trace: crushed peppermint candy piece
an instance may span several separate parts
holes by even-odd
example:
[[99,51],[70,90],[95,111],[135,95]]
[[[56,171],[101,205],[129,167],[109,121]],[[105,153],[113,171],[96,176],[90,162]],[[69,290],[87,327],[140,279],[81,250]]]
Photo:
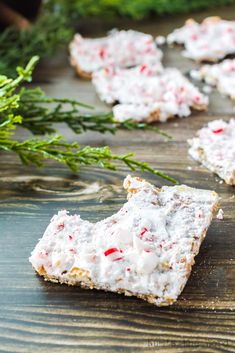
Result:
[[197,132],[197,137],[194,138],[188,141],[190,146],[189,150],[189,154],[196,160],[202,163],[206,167],[221,177],[227,184],[231,185],[235,185],[235,119],[230,119],[227,123],[223,120],[219,120],[211,121],[208,125]]
[[156,65],[160,68],[162,67],[161,63],[162,53],[157,47],[153,37],[151,35],[131,30],[120,30],[122,31],[112,30],[106,37],[93,39],[91,38],[83,38],[80,34],[76,34],[70,45],[70,49],[71,63],[75,68],[79,75],[85,78],[91,78],[91,74],[95,71],[110,65],[121,67],[132,67],[144,63],[148,63],[152,65]]
[[231,21],[223,20],[219,17],[213,16],[204,19],[201,24],[200,24],[192,19],[188,19],[183,27],[176,29],[167,36],[167,43],[170,45],[175,43],[177,44],[184,45],[185,49],[182,53],[184,56],[197,61],[206,61],[215,62],[223,58],[229,54],[235,54],[235,21]]
[[221,209],[219,209],[219,210],[216,217],[217,219],[222,220],[224,219],[224,211]]
[[[227,59],[218,64],[210,65],[204,65],[197,71],[198,79],[206,82],[206,84],[216,87],[220,93],[228,96],[234,100],[235,98],[235,59]],[[192,72],[191,75],[192,77]]]
[[218,134],[224,132],[224,129],[223,128],[220,128],[216,129],[212,129],[212,131],[214,134]]
[[185,57],[198,61],[208,61],[215,62],[225,57],[226,55],[235,53],[235,21],[229,21],[223,20],[219,17],[214,16],[205,18],[200,24],[192,19],[187,20],[184,26],[175,30],[167,36],[167,43],[170,45],[175,43],[184,45],[185,49],[182,53]]
[[[70,216],[67,211],[61,211],[53,217],[43,236],[39,241],[31,255],[30,261],[37,272],[48,280],[91,288],[102,289],[129,295],[135,295],[156,305],[170,305],[175,301],[183,289],[190,274],[194,259],[198,252],[218,203],[218,195],[213,191],[194,189],[183,185],[170,187],[166,186],[158,189],[144,180],[136,177],[127,176],[124,182],[124,187],[128,192],[128,200],[122,208],[114,215],[96,223],[92,223],[81,219],[78,215]],[[64,228],[59,232],[55,232],[58,224],[64,224]],[[72,246],[68,235],[72,236]]]
[[148,121],[146,122],[159,121],[163,122],[176,116],[181,117],[185,117],[190,115],[192,110],[206,110],[208,103],[208,97],[201,93],[178,69],[172,68],[161,69],[157,66],[143,64],[134,68],[126,69],[109,67],[108,73],[104,69],[94,72],[92,76],[92,81],[100,98],[108,104],[120,103],[113,107],[113,113],[116,121],[121,122],[131,118],[136,121]]

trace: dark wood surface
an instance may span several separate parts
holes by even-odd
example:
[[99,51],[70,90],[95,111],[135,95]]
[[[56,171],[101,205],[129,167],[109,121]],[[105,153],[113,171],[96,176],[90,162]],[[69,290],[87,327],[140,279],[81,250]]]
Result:
[[[163,170],[188,185],[217,191],[221,197],[221,205],[225,213],[225,219],[221,221],[215,219],[202,246],[186,288],[175,305],[171,307],[159,308],[134,298],[97,291],[84,290],[45,282],[35,274],[27,260],[38,239],[42,235],[52,215],[64,207],[72,213],[80,213],[82,217],[95,222],[116,212],[125,200],[126,196],[122,188],[122,180],[129,171],[121,165],[118,172],[110,172],[95,168],[83,168],[77,176],[62,166],[49,162],[44,170],[22,167],[17,158],[11,155],[1,154],[0,175],[0,352],[170,352],[235,352],[235,255],[234,188],[220,183],[220,179],[190,159],[187,154],[187,141],[203,124],[217,117],[227,118],[234,114],[233,104],[229,99],[222,97],[215,91],[211,94],[210,110],[206,113],[194,114],[186,119],[178,119],[160,126],[174,137],[171,142],[166,142],[159,136],[153,133],[120,131],[116,136],[87,133],[81,136],[75,136],[66,126],[60,125],[59,130],[70,140],[76,140],[83,144],[89,144],[97,146],[110,145],[116,154],[134,150],[138,158],[149,162],[157,168]],[[36,79],[48,94],[60,97],[69,96],[96,105],[101,111],[109,108],[101,104],[89,82],[82,81],[75,77],[68,64],[66,56],[61,55],[48,62],[43,64],[38,71]],[[196,67],[194,63],[181,57],[178,49],[166,49],[164,63],[169,66],[176,66],[187,72],[189,68]],[[139,24],[138,29],[154,33],[167,33],[175,26],[174,22],[161,20],[159,24]],[[165,184],[162,180],[147,174],[143,176],[158,186]],[[18,132],[22,138],[29,134],[20,128]]]

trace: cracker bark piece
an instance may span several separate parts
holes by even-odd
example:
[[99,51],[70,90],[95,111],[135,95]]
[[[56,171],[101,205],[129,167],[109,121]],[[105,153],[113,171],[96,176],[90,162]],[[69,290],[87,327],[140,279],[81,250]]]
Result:
[[235,59],[227,59],[218,64],[210,65],[204,65],[198,70],[192,70],[191,73],[192,78],[194,78],[203,81],[212,86],[216,86],[219,92],[230,97],[231,99],[235,100]]
[[128,200],[118,212],[112,216],[94,224],[81,219],[79,215],[69,216],[67,211],[62,211],[53,217],[43,236],[31,254],[30,261],[37,272],[47,280],[92,289],[99,289],[136,296],[158,306],[167,305],[174,303],[184,287],[190,274],[195,257],[205,236],[213,215],[217,208],[218,196],[215,192],[190,188],[184,185],[171,187],[165,186],[159,189],[140,178],[127,176],[124,182],[124,187],[128,193]]
[[152,66],[144,64],[130,69],[124,69],[111,67],[107,67],[92,74],[92,81],[100,98],[108,104],[112,104],[119,102],[113,109],[114,118],[118,122],[122,122],[130,118],[136,121],[144,121],[148,122],[159,121],[164,122],[176,116],[181,117],[185,117],[190,115],[192,110],[206,110],[208,103],[208,97],[202,94],[197,87],[192,84],[178,69],[172,68],[168,68],[164,69],[157,66]]
[[235,21],[226,21],[217,16],[213,16],[204,19],[201,24],[200,24],[192,19],[187,20],[184,26],[175,30],[167,36],[167,42],[169,45],[176,44],[184,45],[185,50],[182,53],[184,56],[199,62],[216,62],[230,54],[235,54]]
[[132,67],[144,63],[148,63],[161,65],[162,51],[157,48],[153,38],[151,35],[131,30],[126,31],[122,30],[122,31],[113,30],[106,37],[93,39],[91,38],[83,38],[80,34],[76,34],[69,47],[71,65],[74,66],[76,71],[79,76],[86,79],[91,79],[92,72],[110,65],[125,67]]
[[191,157],[200,162],[206,167],[210,170],[215,173],[223,179],[227,184],[231,185],[235,185],[235,120],[231,119],[227,122],[221,119],[209,122],[209,124],[198,131],[196,137],[188,141],[190,146],[189,151]]

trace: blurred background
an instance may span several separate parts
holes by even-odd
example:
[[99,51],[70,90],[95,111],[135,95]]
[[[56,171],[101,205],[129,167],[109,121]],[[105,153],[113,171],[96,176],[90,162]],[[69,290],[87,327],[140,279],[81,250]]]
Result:
[[52,56],[59,48],[67,46],[76,30],[87,36],[98,36],[115,27],[139,29],[157,35],[165,35],[175,28],[181,26],[188,17],[193,17],[198,21],[210,15],[219,15],[226,19],[234,19],[235,9],[235,0],[144,0],[72,0],[68,1],[62,0],[20,0],[0,0],[0,72],[10,76],[15,75],[15,66],[20,65],[25,65],[32,56],[36,54],[42,58]]

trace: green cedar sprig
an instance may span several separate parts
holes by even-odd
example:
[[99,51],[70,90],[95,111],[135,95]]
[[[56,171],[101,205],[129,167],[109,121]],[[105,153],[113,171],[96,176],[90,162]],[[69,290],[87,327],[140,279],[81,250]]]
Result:
[[108,146],[99,148],[87,146],[82,148],[76,143],[70,143],[63,141],[62,137],[58,135],[44,139],[35,138],[22,141],[15,140],[15,129],[18,124],[23,124],[24,120],[23,116],[19,115],[20,95],[14,92],[19,84],[24,80],[30,81],[33,69],[39,58],[34,56],[24,69],[20,67],[17,68],[18,76],[16,79],[10,79],[5,76],[0,76],[0,150],[17,153],[23,163],[27,165],[31,163],[38,166],[43,166],[46,160],[53,160],[66,165],[73,171],[77,171],[83,165],[97,165],[104,168],[114,170],[117,168],[117,162],[122,162],[132,170],[148,171],[176,184],[176,180],[153,168],[147,162],[140,162],[135,160],[132,153],[121,155],[112,154]]
[[24,117],[22,124],[25,128],[29,129],[33,134],[40,135],[53,133],[56,131],[52,124],[65,122],[74,132],[78,134],[89,130],[101,133],[109,132],[115,134],[119,128],[131,130],[137,129],[144,130],[150,130],[170,139],[171,137],[160,129],[155,126],[143,123],[137,123],[133,120],[129,119],[121,123],[115,121],[112,113],[97,113],[84,111],[84,109],[81,112],[81,108],[85,108],[91,109],[94,108],[90,106],[72,99],[61,99],[49,97],[39,88],[29,89],[24,87],[19,92],[20,99],[18,108],[15,112]]
[[60,11],[56,11],[50,12],[43,8],[43,12],[32,26],[31,28],[20,31],[14,28],[8,28],[0,34],[0,74],[4,74],[10,77],[15,77],[15,67],[18,65],[25,66],[32,56],[36,55],[40,55],[41,58],[48,57],[55,53],[59,48],[67,46],[67,45],[73,34],[73,30],[68,26],[69,18],[65,17]]

